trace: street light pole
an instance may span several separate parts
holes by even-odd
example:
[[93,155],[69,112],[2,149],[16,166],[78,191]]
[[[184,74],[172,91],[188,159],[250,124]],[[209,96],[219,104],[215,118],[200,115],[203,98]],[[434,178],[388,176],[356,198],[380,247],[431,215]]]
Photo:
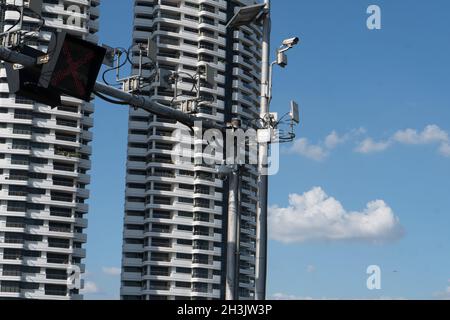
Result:
[[230,188],[228,207],[228,222],[227,245],[227,256],[226,297],[225,295],[226,300],[239,300],[240,296],[239,284],[240,282],[240,243],[241,221],[240,209],[241,201],[240,191],[241,179],[241,164],[236,164],[230,172],[228,176]]
[[[258,169],[259,173],[258,188],[259,192],[256,219],[257,228],[256,233],[256,252],[255,281],[255,300],[265,300],[266,294],[267,253],[267,217],[268,195],[268,178],[266,166],[268,157],[269,145],[264,143],[259,143],[259,160]],[[264,0],[265,8],[265,14],[263,18],[262,62],[260,116],[265,122],[268,118],[270,101],[269,91],[270,83],[270,37],[271,31],[270,0]]]

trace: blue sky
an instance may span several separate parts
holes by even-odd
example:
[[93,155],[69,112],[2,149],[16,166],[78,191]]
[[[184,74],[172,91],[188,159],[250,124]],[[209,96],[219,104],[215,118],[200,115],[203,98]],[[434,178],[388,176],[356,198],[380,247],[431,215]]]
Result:
[[[444,0],[350,1],[323,0],[305,1],[273,1],[273,45],[294,34],[302,39],[301,45],[289,52],[289,67],[275,70],[273,111],[285,113],[292,98],[301,104],[302,121],[296,144],[284,146],[280,173],[270,179],[270,204],[282,213],[289,212],[298,224],[291,235],[274,235],[269,247],[269,273],[268,296],[284,298],[393,298],[426,299],[450,296],[450,196],[450,155],[447,149],[450,129],[450,28],[448,24],[449,2]],[[120,267],[124,198],[127,121],[128,110],[96,101],[95,133],[88,235],[87,281],[89,286],[87,297],[95,299],[118,298],[120,280],[117,271]],[[126,46],[131,42],[132,0],[113,1],[103,0],[102,5],[100,40],[111,46]],[[324,224],[311,226],[311,221],[305,218],[308,213],[336,214],[318,199],[310,207],[302,205],[293,208],[289,204],[289,194],[296,194],[300,202],[315,195],[315,186],[332,198],[325,198],[344,207],[339,226],[345,231],[341,239],[333,239],[318,235],[318,230],[330,231],[331,221],[319,220]],[[361,218],[368,202],[382,200],[384,204],[380,210],[387,216],[395,218],[395,229],[392,224],[382,226],[379,233],[370,236],[347,222],[351,213]],[[382,30],[369,31],[366,26],[366,8],[373,3],[379,5],[382,11]],[[370,265],[380,265],[382,272],[382,290],[369,291],[366,286],[366,268]],[[291,239],[296,231],[304,236],[300,239]],[[395,232],[397,239],[386,239]]]

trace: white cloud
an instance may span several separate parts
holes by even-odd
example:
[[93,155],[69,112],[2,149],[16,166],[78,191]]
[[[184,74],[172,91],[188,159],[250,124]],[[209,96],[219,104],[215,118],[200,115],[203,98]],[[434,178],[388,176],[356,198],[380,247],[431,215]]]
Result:
[[[410,129],[400,130],[383,140],[378,141],[372,138],[367,136],[367,130],[364,128],[355,129],[341,135],[337,132],[333,131],[322,140],[317,143],[313,143],[306,138],[297,139],[288,150],[289,153],[299,155],[317,161],[321,161],[327,158],[333,150],[342,145],[351,142],[357,143],[354,151],[363,154],[379,153],[397,145],[437,145],[439,153],[443,156],[450,158],[450,134],[438,126],[433,124],[427,126],[421,131],[409,128]],[[357,138],[362,137],[362,141]]]
[[313,160],[320,161],[324,159],[328,156],[328,151],[323,147],[319,145],[315,145],[310,143],[307,138],[301,138],[297,140],[293,143],[293,144],[289,151],[290,153],[294,153],[305,157]]
[[376,142],[371,138],[367,138],[359,144],[355,151],[357,152],[366,154],[384,151],[395,144],[412,145],[431,145],[435,144],[439,145],[439,153],[444,156],[450,157],[450,138],[448,133],[436,125],[428,125],[420,132],[414,129],[407,129],[398,131],[385,141]]
[[348,141],[361,135],[362,134],[366,133],[366,129],[362,127],[361,128],[352,130],[347,133],[343,135],[339,135],[336,131],[332,131],[325,139],[325,140],[324,144],[326,148],[330,150],[334,149],[340,145],[347,143]]
[[365,128],[358,128],[350,131],[340,136],[336,131],[332,131],[329,135],[326,136],[324,140],[316,144],[311,143],[308,139],[304,138],[297,139],[289,149],[289,153],[297,154],[304,157],[317,161],[321,161],[328,157],[331,151],[335,149],[339,146],[346,143],[353,138],[366,132]]
[[391,144],[389,141],[385,141],[377,142],[375,141],[371,138],[367,138],[360,143],[355,150],[357,152],[365,154],[380,152],[384,151],[388,148],[389,148]]
[[276,293],[271,296],[271,300],[305,300],[324,301],[328,301],[351,300],[364,301],[387,300],[391,301],[398,300],[407,300],[406,298],[400,297],[393,297],[385,296],[366,298],[368,297],[352,298],[343,298],[345,297],[337,298],[333,298],[325,297],[317,298],[306,296],[304,297],[293,295],[282,293]]
[[272,239],[286,243],[299,243],[311,241],[357,241],[377,243],[381,243],[395,240],[401,237],[403,233],[399,220],[389,206],[384,201],[379,200],[368,203],[366,208],[361,212],[347,212],[339,201],[327,195],[319,186],[301,195],[292,193],[289,197],[289,206],[285,208],[275,206],[270,208],[269,220]]
[[398,131],[398,132],[394,134],[393,139],[394,140],[400,143],[407,144],[427,144],[443,142],[449,142],[449,137],[448,133],[439,128],[437,125],[429,125],[420,133],[415,130],[411,129],[407,129],[402,131]]
[[276,293],[271,296],[272,300],[315,300],[311,297],[300,297],[298,296],[281,293]]
[[103,267],[102,269],[103,273],[104,273],[111,276],[117,276],[121,274],[121,269],[116,267]]
[[441,144],[439,150],[440,154],[446,157],[450,157],[450,142],[445,142]]
[[316,272],[316,267],[313,265],[308,265],[306,270],[308,274],[309,273],[313,273]]
[[339,136],[337,132],[335,131],[334,131],[328,135],[325,139],[325,146],[329,149],[333,149],[337,147],[337,146],[346,142],[348,138],[348,136]]
[[86,281],[84,285],[84,288],[81,290],[82,294],[94,294],[99,293],[100,290],[99,289],[96,283],[95,283],[91,281]]
[[450,300],[450,280],[448,280],[448,285],[446,289],[444,291],[435,293],[434,295],[437,299],[446,300]]

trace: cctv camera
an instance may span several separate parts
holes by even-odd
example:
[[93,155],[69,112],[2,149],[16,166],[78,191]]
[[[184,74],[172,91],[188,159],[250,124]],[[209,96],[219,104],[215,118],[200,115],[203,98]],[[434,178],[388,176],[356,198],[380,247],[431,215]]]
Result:
[[292,47],[298,44],[300,40],[298,37],[293,37],[295,38],[290,38],[283,41],[283,45],[285,46]]

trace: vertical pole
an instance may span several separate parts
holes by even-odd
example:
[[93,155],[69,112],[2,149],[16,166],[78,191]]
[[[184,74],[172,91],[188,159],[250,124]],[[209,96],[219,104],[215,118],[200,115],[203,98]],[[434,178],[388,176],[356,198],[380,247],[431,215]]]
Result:
[[241,170],[242,168],[240,164],[237,164],[237,169],[235,175],[236,182],[234,186],[235,188],[235,192],[237,196],[236,203],[236,250],[235,273],[235,296],[236,300],[240,300],[240,260],[241,254],[240,250],[241,246],[241,216],[240,212],[241,206]]
[[202,72],[199,68],[198,74],[197,85],[197,94],[196,96],[198,100],[199,100],[201,96],[201,91],[200,93],[201,87],[201,80]]
[[[226,124],[231,122],[232,118],[232,109],[233,103],[232,99],[233,85],[233,65],[227,62],[225,73],[226,77],[225,82],[225,104],[224,123]],[[229,228],[233,227],[228,224],[228,215],[229,209],[225,199],[229,199],[230,189],[230,179],[227,179],[223,185],[224,193],[223,198],[225,203],[222,211],[223,219],[222,217],[224,234],[228,234]],[[227,28],[226,33],[226,61],[232,61],[234,55],[233,51],[234,35],[234,30],[231,28]],[[228,265],[226,259],[223,259],[222,264],[222,272],[221,281],[222,293],[221,297],[226,298],[227,271]],[[227,20],[231,19],[234,14],[236,4],[232,1],[227,1]],[[222,247],[224,257],[228,257],[227,248],[227,242],[223,241],[224,243]],[[227,139],[224,139],[224,150],[228,150],[228,144]]]
[[20,8],[20,18],[19,29],[17,30],[21,30],[23,29],[24,13],[24,4],[22,0],[22,6]]
[[236,276],[237,248],[237,217],[238,195],[239,189],[238,183],[239,175],[234,171],[229,174],[229,192],[228,215],[227,249],[226,288],[226,300],[237,300],[236,292],[237,290],[236,286],[236,282],[237,274]]
[[142,74],[143,70],[142,71],[143,65],[143,52],[140,46],[139,51],[139,80],[142,78]]
[[[259,144],[259,162],[258,166],[259,172],[258,189],[259,191],[256,218],[257,229],[256,240],[255,293],[255,300],[265,300],[266,294],[266,280],[267,258],[267,214],[268,192],[268,179],[266,167],[268,155],[268,144]],[[264,0],[266,13],[263,22],[262,64],[261,87],[261,94],[260,117],[265,120],[268,120],[269,107],[270,57],[270,37],[271,29],[270,6],[270,0]]]

